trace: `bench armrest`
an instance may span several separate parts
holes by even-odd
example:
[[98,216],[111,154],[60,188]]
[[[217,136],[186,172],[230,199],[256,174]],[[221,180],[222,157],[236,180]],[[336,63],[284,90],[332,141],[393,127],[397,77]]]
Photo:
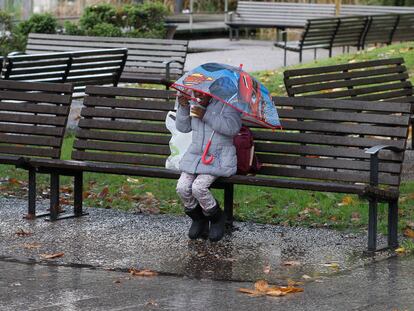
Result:
[[403,149],[395,146],[387,145],[379,145],[372,147],[365,150],[365,153],[370,154],[370,185],[373,186],[377,186],[378,184],[379,166],[378,155],[381,150],[388,150],[392,151],[396,153],[400,153],[406,151]]
[[234,15],[239,16],[241,15],[236,11],[230,11],[227,13],[228,19],[227,21],[230,22],[234,21],[233,20]]
[[178,63],[182,65],[183,66],[184,66],[184,62],[177,60],[170,60],[168,61],[164,61],[163,64],[165,64],[166,68],[166,72],[165,75],[166,81],[170,81],[170,64],[173,63]]
[[15,51],[8,53],[7,57],[8,56],[13,56],[22,55],[26,55],[26,53],[21,51]]

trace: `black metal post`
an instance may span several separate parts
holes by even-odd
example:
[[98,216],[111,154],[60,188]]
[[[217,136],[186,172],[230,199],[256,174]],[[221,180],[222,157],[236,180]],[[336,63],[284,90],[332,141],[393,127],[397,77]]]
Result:
[[74,177],[74,211],[75,217],[78,217],[83,215],[82,211],[83,199],[83,174],[81,171],[80,173],[76,173]]
[[224,212],[226,216],[226,226],[231,228],[233,225],[233,205],[234,189],[234,185],[232,184],[225,184],[224,189]]
[[374,251],[376,250],[377,240],[377,211],[378,203],[376,199],[370,199],[369,202],[369,213],[368,234],[368,251]]
[[59,175],[56,173],[51,173],[50,180],[50,220],[52,221],[57,220],[57,219],[59,212]]
[[398,200],[394,200],[389,202],[388,221],[388,247],[391,248],[397,248],[398,246]]
[[36,215],[36,173],[34,169],[30,168],[28,171],[29,186],[28,201],[28,216],[34,218]]

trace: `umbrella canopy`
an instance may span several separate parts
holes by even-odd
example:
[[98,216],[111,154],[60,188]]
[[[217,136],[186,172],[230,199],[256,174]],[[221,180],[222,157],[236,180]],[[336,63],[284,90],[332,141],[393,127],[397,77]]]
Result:
[[241,112],[245,120],[258,124],[264,127],[276,129],[281,127],[278,114],[269,92],[262,84],[239,67],[234,67],[226,64],[210,63],[206,63],[195,68],[184,75],[171,86],[190,97],[190,90],[201,92],[209,95],[219,100]]

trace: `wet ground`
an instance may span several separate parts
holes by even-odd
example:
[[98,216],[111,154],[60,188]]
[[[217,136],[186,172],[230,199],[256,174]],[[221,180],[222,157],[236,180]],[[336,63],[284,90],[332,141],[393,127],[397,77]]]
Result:
[[12,260],[0,260],[0,310],[5,311],[36,310],[40,311],[111,310],[239,310],[282,310],[339,311],[346,310],[383,311],[393,311],[413,310],[414,306],[413,257],[409,258],[393,258],[358,268],[349,273],[343,273],[327,278],[320,278],[302,285],[304,292],[282,297],[251,297],[238,292],[239,287],[252,288],[252,283],[217,281],[173,276],[135,277],[125,273],[86,268],[65,267],[48,264],[19,263]]
[[[164,274],[221,280],[252,281],[263,278],[276,282],[290,278],[300,279],[304,275],[315,277],[335,274],[390,256],[387,252],[378,253],[375,257],[368,257],[363,255],[366,245],[367,234],[344,233],[332,230],[283,227],[250,223],[236,223],[236,230],[217,244],[202,240],[190,241],[186,234],[190,219],[186,217],[166,215],[140,215],[104,209],[88,208],[89,216],[50,223],[42,219],[28,220],[22,218],[26,211],[26,201],[17,199],[1,199],[0,218],[0,256],[42,262],[41,254],[64,253],[63,257],[53,260],[59,264],[72,265],[82,265],[126,271],[130,268],[153,270]],[[22,230],[32,235],[21,237],[15,233]],[[379,244],[385,245],[385,238],[380,235]],[[47,201],[38,203],[46,209]]]

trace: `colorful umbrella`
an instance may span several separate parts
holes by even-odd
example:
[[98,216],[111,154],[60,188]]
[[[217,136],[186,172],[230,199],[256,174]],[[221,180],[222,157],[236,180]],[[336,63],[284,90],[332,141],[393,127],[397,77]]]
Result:
[[[281,127],[277,111],[268,90],[252,76],[242,70],[242,65],[235,67],[226,64],[210,63],[206,63],[195,68],[184,75],[171,86],[191,98],[191,90],[201,92],[219,100],[228,105],[241,112],[244,120],[269,128],[276,129]],[[202,157],[203,164],[209,164],[214,160],[213,156],[207,157],[208,151],[215,131],[213,131]]]

